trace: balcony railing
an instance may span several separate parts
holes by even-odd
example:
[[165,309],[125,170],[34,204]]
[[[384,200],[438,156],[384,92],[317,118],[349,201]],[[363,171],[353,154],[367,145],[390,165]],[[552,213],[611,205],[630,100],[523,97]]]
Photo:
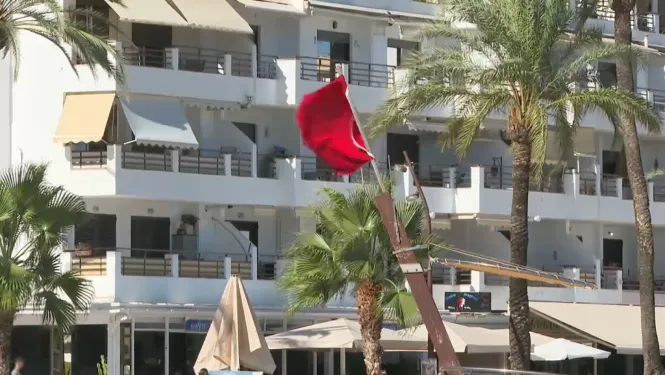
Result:
[[212,74],[230,75],[244,77],[253,77],[255,69],[257,78],[272,79],[277,79],[277,56],[257,55],[255,51],[249,52],[240,52],[219,50],[188,46],[176,46],[164,48],[152,48],[129,46],[125,46],[121,49],[126,57],[127,64],[131,65]]
[[130,146],[122,149],[122,168],[127,169],[158,171],[173,171],[171,151],[166,149],[159,151],[133,151]]
[[325,82],[329,82],[333,80],[341,74],[348,70],[347,79],[350,84],[354,85],[374,87],[393,87],[395,82],[395,66],[339,60],[333,60],[329,58],[317,57],[300,57],[301,71],[301,79]]
[[125,249],[113,248],[104,250],[105,256],[77,256],[75,251],[67,251],[62,254],[68,258],[69,269],[83,276],[108,276],[108,266],[117,261],[117,268],[123,276],[177,277],[188,278],[208,278],[223,279],[237,274],[244,279],[262,279],[271,280],[276,278],[276,256],[258,256],[255,247],[247,254],[224,254],[216,252],[178,251],[142,249]]
[[71,151],[71,165],[73,169],[98,168],[106,166],[107,162],[107,151]]

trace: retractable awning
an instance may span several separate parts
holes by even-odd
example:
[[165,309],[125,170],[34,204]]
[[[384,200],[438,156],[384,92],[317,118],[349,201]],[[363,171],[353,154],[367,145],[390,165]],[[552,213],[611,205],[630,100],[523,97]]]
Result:
[[431,15],[401,12],[375,8],[344,4],[318,0],[308,0],[309,5],[316,8],[335,10],[368,15],[385,17],[390,19],[403,18],[426,21],[431,21],[436,19],[436,17]]
[[[530,302],[530,309],[534,314],[564,327],[580,336],[585,336],[589,339],[610,347],[616,348],[618,354],[633,355],[639,355],[643,354],[641,332],[640,305],[620,305],[576,303]],[[661,355],[665,355],[665,307],[656,307],[656,328],[658,335]],[[608,325],[620,323],[621,329],[608,329]]]
[[65,98],[63,111],[54,137],[54,141],[60,143],[98,142],[102,140],[108,121],[109,115],[116,97],[115,93],[95,93],[93,94],[67,94]]
[[165,0],[123,0],[124,6],[117,3],[105,0],[108,5],[115,11],[121,21],[136,23],[140,23],[173,26],[188,26],[188,22]]
[[180,99],[163,98],[140,96],[134,96],[128,99],[119,99],[127,120],[134,134],[135,140],[138,144],[144,144],[180,148],[198,148],[199,145],[187,118]]
[[247,7],[257,9],[269,11],[291,13],[297,15],[305,15],[304,12],[299,10],[288,1],[284,0],[237,0],[242,4]]
[[179,11],[184,17],[189,25],[195,27],[244,34],[253,34],[253,30],[250,26],[226,0],[173,0]]

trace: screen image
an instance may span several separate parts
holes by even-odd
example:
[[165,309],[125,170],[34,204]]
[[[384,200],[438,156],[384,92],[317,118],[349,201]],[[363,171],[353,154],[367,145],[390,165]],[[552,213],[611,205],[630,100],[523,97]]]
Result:
[[451,312],[464,313],[491,312],[491,293],[487,292],[445,292],[445,309]]

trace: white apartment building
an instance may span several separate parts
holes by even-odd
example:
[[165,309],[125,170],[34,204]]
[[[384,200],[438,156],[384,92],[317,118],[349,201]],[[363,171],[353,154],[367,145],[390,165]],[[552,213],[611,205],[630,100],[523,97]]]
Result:
[[[62,255],[64,269],[79,270],[95,287],[94,303],[65,344],[35,327],[40,318],[28,311],[20,315],[17,340],[41,337],[36,354],[16,353],[28,358],[28,374],[58,373],[65,352],[75,373],[94,372],[99,354],[107,355],[110,375],[187,375],[229,274],[241,274],[267,334],[337,317],[355,317],[352,297],[333,302],[327,307],[290,316],[283,312],[285,301],[274,280],[284,265],[279,253],[293,242],[294,233],[316,230],[309,206],[319,200],[318,191],[325,186],[345,190],[373,178],[368,168],[348,178],[338,178],[301,143],[294,112],[303,96],[321,87],[342,71],[348,78],[354,103],[365,119],[391,94],[404,55],[432,44],[408,40],[409,31],[436,15],[437,5],[409,0],[378,1],[374,0],[125,0],[125,8],[100,0],[63,0],[66,7],[91,7],[110,16],[109,35],[127,58],[124,82],[119,83],[99,72],[96,80],[89,68],[79,65],[76,76],[58,50],[37,36],[23,35],[20,77],[14,82],[12,60],[0,61],[0,164],[4,167],[26,161],[50,162],[50,180],[84,197],[93,220],[72,230],[68,249]],[[597,283],[598,290],[583,290],[533,284],[529,291],[531,300],[557,303],[638,304],[637,261],[631,194],[615,149],[611,124],[597,113],[586,116],[567,170],[547,171],[542,184],[535,184],[530,200],[529,266]],[[435,230],[452,245],[504,260],[509,256],[508,224],[511,196],[511,156],[501,132],[505,117],[492,117],[464,161],[439,148],[436,137],[454,108],[433,108],[412,119],[409,127],[399,128],[373,142],[373,151],[384,169],[403,162],[402,149],[415,161],[434,219]],[[634,38],[649,54],[637,71],[637,90],[665,111],[665,35],[657,11],[662,1],[654,0],[648,12],[635,18]],[[506,311],[508,279],[436,266],[433,296],[443,312],[445,292],[491,292],[491,310]],[[333,373],[335,356],[284,351],[275,355],[279,373]],[[649,185],[657,248],[665,246],[665,179],[655,178]],[[665,164],[664,138],[644,135],[642,151],[646,170]],[[590,22],[612,34],[612,13],[602,6]],[[479,324],[507,324],[504,315],[447,318]],[[409,175],[393,171],[400,197],[415,192]],[[655,267],[659,292],[665,289],[665,257],[657,251]],[[613,62],[599,63],[602,84],[611,85],[616,73]],[[555,319],[584,333],[580,322]],[[619,348],[612,340],[589,334],[611,348]],[[665,306],[665,293],[656,295],[658,306]],[[559,159],[553,146],[550,159]]]

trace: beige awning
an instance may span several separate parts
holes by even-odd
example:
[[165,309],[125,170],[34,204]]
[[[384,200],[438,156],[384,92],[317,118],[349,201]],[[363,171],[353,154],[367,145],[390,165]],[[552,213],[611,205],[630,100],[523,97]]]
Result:
[[115,11],[121,21],[172,26],[188,26],[187,21],[165,0],[123,0],[124,6],[107,0],[105,0],[110,7]]
[[105,131],[110,113],[116,96],[115,93],[95,93],[93,94],[67,94],[65,98],[63,111],[54,138],[54,142],[63,143],[96,142],[101,141]]
[[290,1],[284,0],[237,0],[242,4],[247,7],[262,10],[278,12],[283,12],[290,13],[298,15],[306,15],[303,11],[299,10],[294,6],[292,5]]
[[204,368],[211,370],[221,370],[228,369],[232,371],[238,371],[242,368],[254,371],[258,371],[269,374],[273,373],[276,367],[262,331],[259,325],[242,282],[238,276],[232,276],[228,281],[223,294],[222,299],[215,313],[213,320],[197,358],[194,368],[197,373]]
[[250,26],[226,0],[172,0],[191,27],[202,28],[244,34],[253,34],[253,30]]
[[[585,336],[592,340],[616,349],[618,354],[633,355],[639,355],[643,352],[642,347],[640,313],[640,306],[624,305],[569,303],[541,302],[530,302],[531,312],[543,318],[565,327],[581,336]],[[656,327],[660,343],[661,356],[665,354],[665,307],[656,307]],[[620,321],[621,329],[610,329],[609,325],[618,323]]]

